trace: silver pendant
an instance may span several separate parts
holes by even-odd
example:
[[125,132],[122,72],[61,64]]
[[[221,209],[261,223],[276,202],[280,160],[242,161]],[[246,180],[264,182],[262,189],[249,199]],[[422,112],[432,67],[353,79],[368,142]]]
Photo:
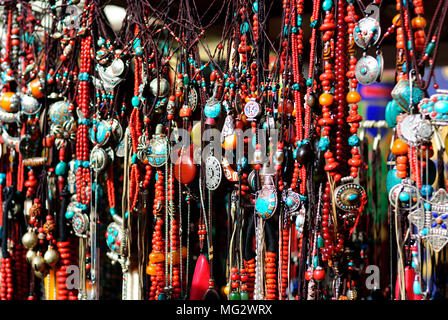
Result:
[[221,132],[221,136],[220,137],[221,143],[223,143],[226,137],[234,133],[235,128],[234,124],[234,120],[232,115],[228,114],[225,119],[224,122]]
[[108,155],[106,151],[102,148],[95,146],[92,150],[90,154],[90,166],[94,171],[95,172],[100,172],[105,169],[109,161]]
[[418,208],[421,204],[421,198],[419,195],[419,190],[414,184],[412,180],[408,178],[402,180],[402,182],[392,187],[389,193],[389,201],[391,206],[396,209],[397,207],[405,211],[413,211]]
[[300,199],[300,198],[299,194],[295,192],[291,189],[287,189],[289,190],[284,190],[282,194],[282,200],[284,201],[287,211],[291,213],[294,212],[299,209],[302,203]]
[[[436,94],[433,95],[429,98],[424,98],[419,102],[418,107],[420,113],[425,116],[429,116],[431,123],[438,125],[447,126],[448,124],[448,93],[442,90],[438,90]],[[414,91],[417,88],[413,88]]]
[[417,227],[418,233],[422,238],[427,240],[431,247],[436,252],[440,252],[448,242],[448,195],[445,189],[439,189],[432,197],[429,201],[420,195],[421,201],[419,201],[419,206],[413,209],[411,213],[408,216],[409,221]]
[[206,168],[206,185],[209,190],[216,190],[219,186],[222,179],[222,175],[221,166],[217,158],[213,156],[209,156],[206,160],[205,162]]
[[359,20],[353,31],[353,35],[355,43],[361,48],[365,49],[376,44],[380,37],[381,33],[381,29],[379,21],[379,7],[373,4],[369,4],[366,8],[365,12],[369,14],[369,16]]
[[169,94],[170,86],[169,82],[165,79],[164,78],[160,78],[160,82],[158,78],[154,78],[150,83],[150,90],[152,94],[158,98],[162,98],[167,96]]
[[[263,185],[260,191],[257,193],[255,205],[255,210],[259,217],[265,220],[271,218],[274,214],[276,210],[278,201],[277,196],[277,190],[273,182],[272,174],[264,173],[265,170],[262,170]],[[262,168],[265,169],[265,167]]]
[[32,139],[30,135],[24,135],[20,137],[19,147],[19,151],[22,156],[24,159],[32,157],[34,154],[35,147],[35,143]]
[[411,146],[415,147],[427,142],[431,141],[433,133],[433,129],[429,120],[424,119],[420,114],[411,114],[403,116],[401,121],[397,125],[397,130],[399,135],[401,139]]
[[158,125],[156,129],[156,133],[153,137],[149,142],[147,148],[147,154],[146,154],[149,164],[154,167],[161,167],[167,162],[169,154],[170,148],[168,139],[162,132],[162,125]]
[[336,206],[340,209],[344,211],[349,212],[357,210],[361,207],[362,203],[362,199],[365,194],[365,191],[363,187],[353,182],[354,181],[353,177],[349,176],[350,177],[345,177],[340,180],[342,184],[337,187],[334,192],[334,199]]
[[33,115],[39,112],[41,106],[37,99],[31,96],[27,95],[22,95],[21,98],[21,102],[22,112],[27,115]]
[[373,83],[380,77],[381,73],[381,67],[378,61],[373,56],[366,55],[361,58],[358,61],[355,68],[355,74],[356,78],[361,84],[365,85],[369,85]]
[[111,251],[106,254],[112,261],[119,261],[121,256],[126,255],[127,249],[127,234],[123,229],[123,225],[122,218],[115,215],[113,217],[114,221],[108,225],[107,230],[105,235],[106,237],[106,243],[108,247]]
[[261,113],[261,108],[259,104],[254,100],[250,100],[252,101],[247,102],[244,107],[244,113],[247,117],[247,120],[250,121],[255,121],[257,116],[258,117]]
[[72,226],[76,236],[84,238],[87,238],[87,233],[89,226],[89,219],[87,215],[78,211],[74,214],[72,221]]

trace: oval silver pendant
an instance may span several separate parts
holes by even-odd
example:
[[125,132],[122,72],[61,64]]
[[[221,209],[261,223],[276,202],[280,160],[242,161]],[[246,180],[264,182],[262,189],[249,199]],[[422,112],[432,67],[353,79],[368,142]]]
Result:
[[295,192],[291,189],[288,189],[287,191],[283,193],[283,200],[289,212],[293,212],[299,209],[301,202],[299,194]]
[[108,156],[105,150],[99,147],[95,146],[92,150],[90,156],[90,165],[92,169],[96,172],[99,172],[105,169],[107,165],[108,161]]
[[264,218],[262,219],[267,219],[271,218],[274,214],[276,210],[277,206],[277,197],[276,188],[271,185],[264,185],[261,190],[258,194],[257,199],[255,205],[255,209],[259,217]]
[[359,185],[355,183],[349,182],[341,185],[336,188],[334,192],[334,199],[337,207],[342,210],[348,212],[353,211],[359,209],[362,203],[362,198],[364,194],[364,189]]
[[355,43],[360,47],[364,49],[371,46],[375,45],[378,41],[381,33],[381,29],[380,25],[377,20],[371,17],[367,17],[360,20],[355,28],[354,27],[353,35]]
[[206,185],[209,190],[216,190],[219,186],[222,179],[222,175],[221,166],[217,158],[213,156],[209,156],[206,160],[205,162],[206,168]]
[[33,115],[37,113],[40,109],[41,106],[40,105],[36,98],[33,97],[28,95],[22,95],[21,100],[21,105],[23,113],[27,115]]
[[75,233],[78,237],[86,237],[86,235],[88,228],[89,223],[89,219],[87,215],[80,212],[75,212],[75,213],[72,220],[72,226]]
[[361,58],[357,63],[355,69],[355,75],[358,82],[364,85],[369,85],[373,83],[377,80],[381,73],[381,69],[378,62],[374,57],[366,55]]

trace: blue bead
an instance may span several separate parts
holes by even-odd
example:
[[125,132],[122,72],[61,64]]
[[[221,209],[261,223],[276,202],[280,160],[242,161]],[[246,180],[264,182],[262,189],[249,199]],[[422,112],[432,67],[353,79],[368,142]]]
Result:
[[258,11],[258,3],[259,2],[255,1],[252,6],[252,9],[254,13],[257,13]]
[[286,200],[286,204],[287,206],[291,206],[293,203],[292,199],[288,198]]
[[321,151],[325,151],[328,147],[330,143],[327,137],[322,137],[319,142],[318,147]]
[[425,227],[425,229],[423,229],[421,233],[422,233],[423,237],[424,236],[428,234],[428,231]]
[[89,168],[90,164],[90,162],[88,161],[83,161],[82,166],[85,168]]
[[421,285],[420,285],[419,281],[415,280],[413,284],[413,290],[415,295],[421,295],[422,293],[421,289]]
[[132,106],[136,108],[140,105],[140,101],[139,97],[135,96],[134,96],[131,101]]
[[422,196],[431,196],[433,192],[433,187],[430,185],[422,185],[422,187],[420,191]]
[[357,199],[358,197],[358,195],[356,194],[351,194],[350,196],[349,194],[348,200],[353,201]]
[[437,101],[434,105],[435,112],[436,111],[440,113],[447,113],[448,111],[448,102],[446,101]]
[[348,142],[350,146],[355,146],[359,145],[360,140],[357,135],[351,135],[353,136],[349,137]]
[[66,163],[62,161],[58,163],[55,168],[55,174],[58,176],[64,176],[67,172],[68,167]]
[[72,219],[73,215],[74,217],[74,212],[72,211],[68,211],[65,213],[65,217],[67,220]]
[[0,184],[4,185],[6,181],[6,174],[4,173],[0,173]]
[[331,0],[325,0],[323,3],[322,8],[326,11],[332,10],[331,9],[333,6],[333,4]]
[[405,192],[401,192],[399,195],[399,197],[400,201],[405,202],[409,201],[410,200],[410,196],[409,193]]
[[111,207],[110,210],[111,217],[112,215],[113,217],[116,213],[115,207]]

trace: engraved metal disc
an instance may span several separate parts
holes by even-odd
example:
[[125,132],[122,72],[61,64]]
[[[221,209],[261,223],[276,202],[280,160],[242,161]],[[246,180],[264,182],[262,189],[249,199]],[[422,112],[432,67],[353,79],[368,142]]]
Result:
[[369,85],[375,82],[378,78],[381,72],[381,69],[378,62],[374,57],[366,55],[359,59],[356,65],[355,70],[355,75],[357,79],[361,84],[365,85]]
[[261,112],[261,108],[259,104],[256,101],[252,100],[248,102],[247,102],[244,107],[244,113],[247,117],[249,121],[253,121]]
[[19,147],[19,151],[23,158],[28,158],[32,156],[33,156],[34,151],[35,147],[35,144],[30,135],[24,135],[20,138]]
[[61,126],[72,117],[70,109],[70,103],[66,101],[58,101],[50,105],[49,111],[49,115],[50,119],[53,123]]
[[301,202],[300,197],[298,193],[294,192],[292,189],[288,189],[285,193],[284,191],[283,200],[287,208],[288,208],[288,211],[293,212],[300,208]]
[[114,222],[113,222],[108,225],[107,230],[105,235],[106,237],[106,243],[109,249],[114,252],[120,255],[122,254],[122,250],[124,239],[124,235],[122,229],[122,228],[118,223]]
[[397,124],[397,128],[401,139],[411,146],[418,146],[425,142],[430,141],[433,134],[433,130],[431,125],[429,121],[425,119],[419,114],[413,114],[411,115],[407,115],[402,118],[402,121]]
[[216,190],[219,186],[222,179],[222,175],[221,166],[217,158],[213,156],[209,156],[206,160],[205,162],[206,168],[206,185],[209,190]]
[[380,25],[377,20],[371,17],[367,17],[360,20],[357,25],[354,29],[353,34],[354,40],[357,45],[362,48],[367,48],[367,47],[375,45],[378,41],[380,37],[381,31]]
[[194,112],[198,104],[198,94],[195,88],[191,87],[188,94],[188,105],[191,109],[193,113]]

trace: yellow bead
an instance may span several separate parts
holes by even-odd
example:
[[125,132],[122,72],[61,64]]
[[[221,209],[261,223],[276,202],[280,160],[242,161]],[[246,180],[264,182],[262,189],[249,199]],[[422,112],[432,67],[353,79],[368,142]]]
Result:
[[225,138],[223,143],[222,146],[225,150],[233,150],[236,148],[237,138],[235,134],[231,134],[233,135],[230,135]]
[[200,147],[201,145],[201,122],[198,121],[192,128],[191,133],[191,137],[193,144]]

